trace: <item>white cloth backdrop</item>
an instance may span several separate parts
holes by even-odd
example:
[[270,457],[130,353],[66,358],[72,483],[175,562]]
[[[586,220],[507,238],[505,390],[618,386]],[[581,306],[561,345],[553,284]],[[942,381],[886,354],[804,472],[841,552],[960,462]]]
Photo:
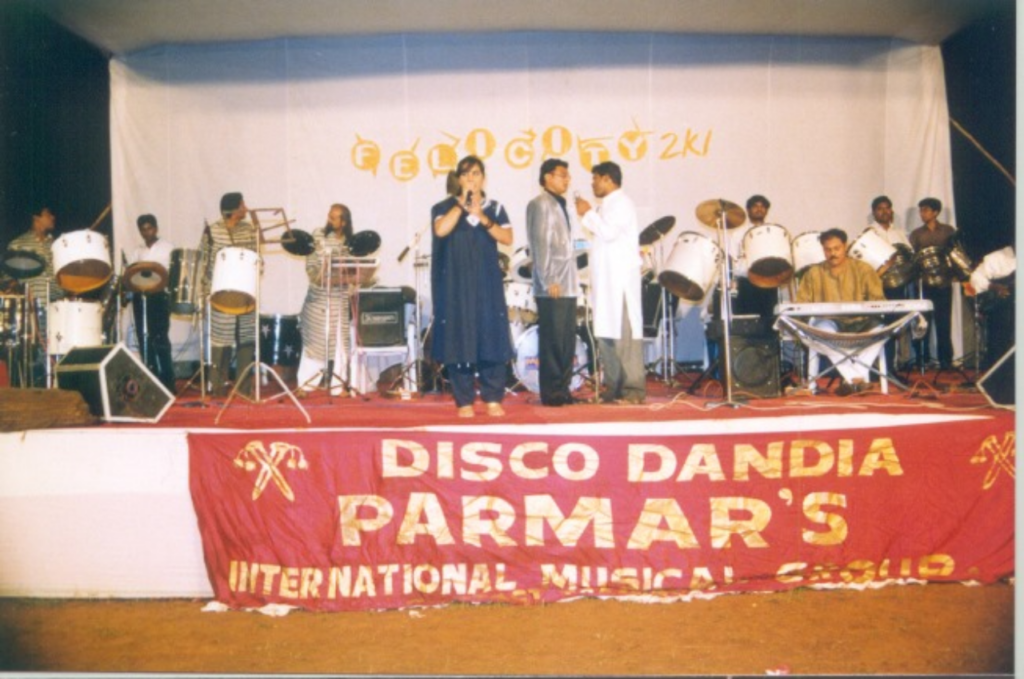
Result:
[[[590,197],[590,164],[606,157],[623,165],[625,189],[637,203],[642,225],[671,214],[677,220],[671,239],[687,229],[715,236],[695,219],[694,210],[704,199],[723,198],[740,204],[757,192],[773,201],[769,221],[785,226],[793,237],[805,231],[841,226],[854,238],[870,223],[870,199],[885,192],[894,200],[898,222],[910,230],[918,225],[916,202],[929,194],[944,200],[943,221],[954,221],[950,137],[940,49],[887,40],[783,37],[512,33],[492,35],[431,35],[291,40],[208,46],[172,46],[131,54],[111,61],[114,250],[131,250],[138,241],[134,218],[147,211],[158,215],[162,234],[179,247],[197,248],[205,220],[215,221],[222,193],[242,190],[249,208],[283,208],[295,227],[309,231],[324,223],[329,204],[342,201],[352,209],[356,231],[372,229],[382,236],[380,282],[385,286],[416,285],[411,254],[400,264],[396,257],[423,231],[420,252],[429,253],[428,209],[445,193],[445,172],[457,158],[474,151],[486,159],[490,194],[505,203],[514,222],[516,249],[525,243],[525,205],[538,190],[537,169],[545,154],[568,159],[575,190]],[[264,313],[298,314],[307,284],[301,260],[272,245],[267,252],[262,289]],[[182,343],[189,324],[177,321],[174,341]]]

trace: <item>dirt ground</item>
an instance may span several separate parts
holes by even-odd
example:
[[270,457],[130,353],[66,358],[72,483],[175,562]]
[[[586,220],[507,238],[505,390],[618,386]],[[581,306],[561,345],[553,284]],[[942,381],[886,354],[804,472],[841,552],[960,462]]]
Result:
[[789,673],[794,674],[1014,674],[1014,585],[1002,583],[982,587],[947,584],[892,586],[876,590],[797,590],[783,593],[727,595],[710,600],[658,605],[592,600],[524,607],[454,605],[442,608],[371,613],[314,613],[297,611],[280,618],[244,612],[206,613],[201,600],[111,601],[0,599],[0,671],[414,674],[660,675]]

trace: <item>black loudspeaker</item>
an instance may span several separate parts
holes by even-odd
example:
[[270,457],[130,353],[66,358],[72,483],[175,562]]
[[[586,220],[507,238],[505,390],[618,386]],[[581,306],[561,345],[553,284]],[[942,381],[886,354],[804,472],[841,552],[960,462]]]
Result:
[[[773,398],[781,395],[780,381],[779,349],[777,336],[752,336],[730,335],[732,390],[764,398]],[[719,356],[724,355],[724,341],[719,340]]]
[[982,377],[978,382],[978,387],[993,406],[1010,408],[1015,409],[1015,346],[1009,349]]
[[380,289],[360,291],[358,298],[357,336],[359,345],[365,347],[379,347],[405,345],[404,320],[404,306],[403,291],[399,288],[393,289]]
[[105,346],[72,348],[56,365],[57,387],[80,392],[93,415],[115,422],[158,422],[173,402],[174,397],[149,371],[136,355],[128,350],[123,344]]

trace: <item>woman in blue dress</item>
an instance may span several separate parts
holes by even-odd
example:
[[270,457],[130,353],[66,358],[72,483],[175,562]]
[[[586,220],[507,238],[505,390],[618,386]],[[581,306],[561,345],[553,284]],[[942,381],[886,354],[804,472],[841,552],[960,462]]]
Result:
[[460,417],[473,417],[475,394],[474,378],[478,377],[481,396],[489,416],[504,416],[502,405],[507,379],[507,365],[513,354],[502,272],[499,263],[498,244],[512,245],[513,235],[507,212],[501,204],[487,196],[484,190],[486,176],[483,162],[474,155],[459,160],[456,170],[459,192],[432,207],[431,218],[433,227],[431,284],[433,304],[432,357],[446,367]]

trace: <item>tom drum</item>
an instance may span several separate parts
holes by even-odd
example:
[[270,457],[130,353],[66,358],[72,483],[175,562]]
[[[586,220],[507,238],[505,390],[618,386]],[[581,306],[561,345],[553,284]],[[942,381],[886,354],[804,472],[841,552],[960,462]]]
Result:
[[677,239],[658,279],[659,283],[679,298],[693,302],[699,302],[707,294],[714,283],[722,263],[723,253],[720,247],[709,238],[696,232],[682,232]]
[[776,288],[788,282],[793,275],[792,244],[788,231],[782,226],[774,224],[764,224],[749,229],[744,235],[742,242],[742,256],[746,263],[747,277],[755,286],[763,288]]
[[816,231],[802,233],[792,240],[792,245],[794,269],[797,276],[802,275],[808,268],[825,260],[823,248],[819,240],[821,233]]
[[50,304],[48,308],[47,329],[47,337],[50,354],[65,355],[74,347],[90,347],[103,345],[102,324],[102,305],[98,302],[92,302],[61,300]]
[[52,249],[53,264],[58,284],[66,291],[76,294],[94,290],[104,285],[112,275],[107,238],[102,234],[87,229],[62,235],[53,242]]
[[217,252],[211,289],[210,302],[212,307],[226,314],[237,315],[250,312],[255,308],[258,276],[258,256],[256,252],[244,248],[230,247]]

